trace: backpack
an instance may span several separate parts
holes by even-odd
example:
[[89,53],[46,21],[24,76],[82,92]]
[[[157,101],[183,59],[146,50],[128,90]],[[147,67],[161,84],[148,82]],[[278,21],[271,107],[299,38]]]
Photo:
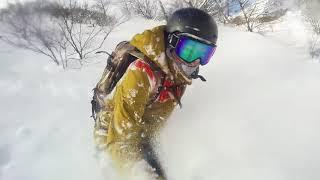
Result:
[[[92,117],[96,122],[97,115],[105,106],[104,100],[113,90],[118,82],[122,77],[125,73],[130,64],[136,60],[141,56],[145,58],[139,58],[149,64],[150,68],[154,71],[160,72],[161,76],[161,82],[156,92],[152,93],[153,95],[149,103],[150,104],[156,100],[159,94],[159,90],[163,84],[162,82],[164,78],[164,74],[158,65],[157,65],[141,53],[139,55],[139,51],[127,41],[123,41],[118,44],[115,49],[109,56],[107,60],[107,64],[105,68],[101,78],[93,90],[93,97],[91,101],[92,109]],[[104,51],[100,51],[99,54]]]

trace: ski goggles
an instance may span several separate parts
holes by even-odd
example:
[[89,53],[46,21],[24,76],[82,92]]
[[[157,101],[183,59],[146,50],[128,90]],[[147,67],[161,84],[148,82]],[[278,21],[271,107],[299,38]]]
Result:
[[200,64],[202,65],[206,65],[210,60],[214,53],[215,53],[217,46],[213,44],[208,42],[208,43],[204,40],[200,40],[198,37],[197,39],[189,36],[172,34],[171,38],[169,39],[169,43],[174,49],[176,55],[182,60],[187,63],[192,63],[198,60],[200,60]]

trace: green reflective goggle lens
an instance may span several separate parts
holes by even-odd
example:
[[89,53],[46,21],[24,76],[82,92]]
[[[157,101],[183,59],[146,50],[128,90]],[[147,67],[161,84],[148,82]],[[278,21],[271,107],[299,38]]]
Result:
[[208,63],[215,52],[217,46],[204,43],[201,42],[185,36],[180,36],[175,48],[175,51],[176,55],[186,62],[191,63],[199,59],[200,59],[200,65],[204,65]]

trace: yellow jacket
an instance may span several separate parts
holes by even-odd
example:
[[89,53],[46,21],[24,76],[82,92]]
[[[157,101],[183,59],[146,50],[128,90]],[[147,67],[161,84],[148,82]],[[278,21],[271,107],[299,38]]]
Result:
[[[135,163],[143,159],[142,149],[142,143],[151,139],[157,135],[177,104],[175,98],[182,96],[185,86],[179,86],[172,90],[175,85],[171,78],[172,78],[166,55],[165,56],[164,26],[160,26],[153,29],[134,36],[130,43],[161,68],[165,75],[165,80],[161,80],[159,77],[141,57],[131,64],[122,78],[117,85],[112,98],[105,101],[107,105],[106,110],[97,115],[101,124],[96,128],[94,133],[96,142],[104,149],[108,151],[118,168],[122,170],[127,170]],[[150,101],[156,88],[158,87],[160,82],[164,87],[160,92],[156,100],[150,105]]]

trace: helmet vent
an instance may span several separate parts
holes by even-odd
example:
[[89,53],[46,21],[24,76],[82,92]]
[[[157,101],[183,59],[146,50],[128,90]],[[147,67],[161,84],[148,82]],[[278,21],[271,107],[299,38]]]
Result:
[[189,26],[185,26],[185,28],[190,29],[195,31],[200,32],[200,29],[193,27]]

